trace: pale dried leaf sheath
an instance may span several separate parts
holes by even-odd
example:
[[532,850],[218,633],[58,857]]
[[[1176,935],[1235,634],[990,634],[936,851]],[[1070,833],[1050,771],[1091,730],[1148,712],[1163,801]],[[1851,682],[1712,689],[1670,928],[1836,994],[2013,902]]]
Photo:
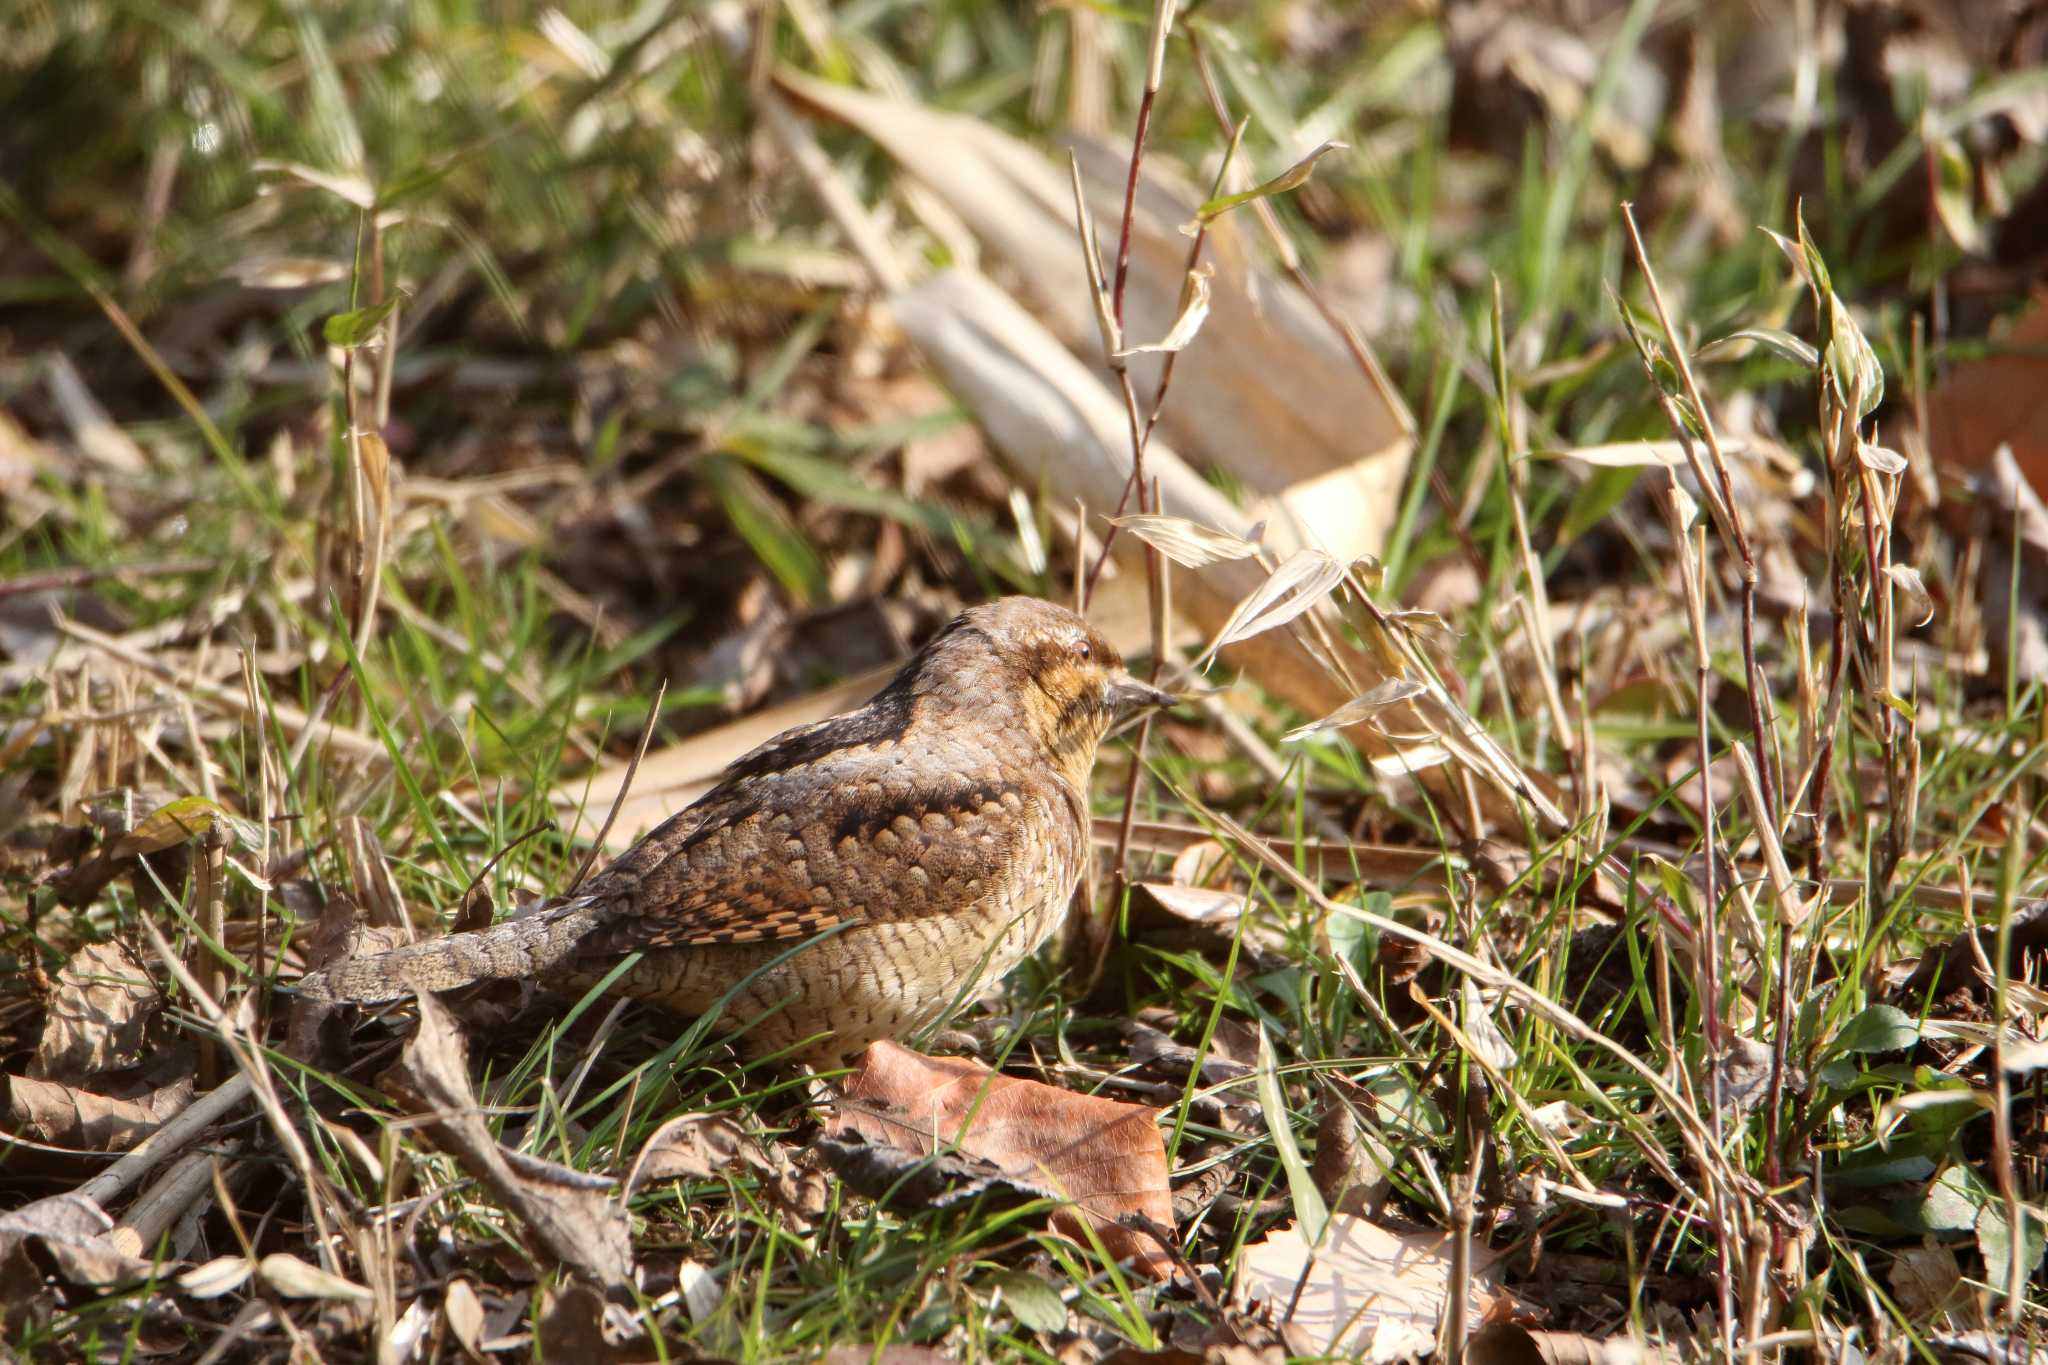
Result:
[[1295,741],[1325,731],[1343,728],[1366,720],[1385,707],[1424,694],[1428,689],[1422,682],[1406,678],[1390,678],[1318,720],[1290,731],[1282,736],[1283,742]]
[[1200,568],[1212,563],[1236,561],[1256,556],[1259,548],[1254,542],[1234,534],[1201,525],[1186,518],[1161,514],[1135,514],[1111,519],[1112,523],[1140,539],[1180,566],[1188,568]]
[[1300,549],[1280,564],[1262,585],[1241,601],[1217,636],[1195,665],[1203,668],[1221,649],[1294,620],[1317,604],[1345,578],[1346,566],[1324,551],[1310,547]]

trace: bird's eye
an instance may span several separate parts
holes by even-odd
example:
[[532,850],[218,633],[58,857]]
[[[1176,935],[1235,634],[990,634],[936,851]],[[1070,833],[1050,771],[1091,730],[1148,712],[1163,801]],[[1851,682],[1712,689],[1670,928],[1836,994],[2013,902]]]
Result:
[[1084,639],[1075,644],[1075,652],[1078,659],[1086,660],[1091,657],[1091,647],[1088,641]]

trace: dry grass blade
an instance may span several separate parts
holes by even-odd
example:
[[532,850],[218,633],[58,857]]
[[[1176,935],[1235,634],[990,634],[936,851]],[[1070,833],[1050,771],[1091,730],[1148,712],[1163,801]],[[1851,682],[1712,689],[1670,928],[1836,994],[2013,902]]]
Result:
[[1640,440],[1570,448],[1529,451],[1527,458],[1547,460],[1564,459],[1602,468],[1680,468],[1686,463],[1684,449],[1679,442]]
[[1432,934],[1371,911],[1334,901],[1268,843],[1217,811],[1203,812],[1237,847],[1313,902],[1322,911],[1370,925],[1380,933],[1422,947],[1436,959],[1476,981],[1496,989],[1577,1040],[1605,1051],[1638,1077],[1676,1125],[1692,1159],[1726,1186],[1762,1198],[1762,1191],[1716,1147],[1703,1120],[1656,1070],[1630,1049],[1607,1037],[1566,1007],[1548,998],[1519,978],[1481,961]]
[[1291,742],[1331,730],[1344,728],[1367,720],[1386,707],[1428,693],[1428,686],[1416,680],[1407,678],[1390,678],[1320,719],[1282,734],[1282,742]]
[[1112,523],[1154,548],[1173,562],[1187,568],[1200,568],[1213,563],[1235,561],[1255,557],[1259,552],[1259,545],[1254,541],[1196,523],[1186,518],[1162,514],[1133,514],[1111,519]]
[[1204,669],[1221,649],[1281,626],[1310,610],[1346,578],[1346,566],[1326,552],[1312,547],[1300,549],[1279,564],[1259,587],[1241,601],[1193,666]]

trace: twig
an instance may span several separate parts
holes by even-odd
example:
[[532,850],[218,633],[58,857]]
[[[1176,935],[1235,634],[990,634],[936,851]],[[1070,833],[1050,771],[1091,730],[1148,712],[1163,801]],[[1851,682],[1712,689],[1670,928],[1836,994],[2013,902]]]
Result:
[[140,926],[171,973],[175,976],[251,1084],[252,1090],[301,1183],[309,1216],[315,1225],[315,1246],[326,1269],[337,1271],[326,1207],[327,1185],[320,1177],[302,1137],[277,1093],[261,1047],[243,1038],[241,1027],[188,971],[156,926],[144,917]]
[[1135,213],[1135,198],[1153,109],[1163,76],[1165,50],[1178,0],[1157,0],[1154,12],[1146,79],[1138,111],[1131,158],[1129,164],[1112,295],[1113,313],[1120,327],[1124,321],[1124,302]]
[[28,573],[0,580],[0,602],[16,597],[88,585],[105,578],[130,575],[141,577],[171,576],[204,572],[217,566],[215,560],[194,558],[173,558],[89,567],[69,567]]
[[180,1153],[197,1136],[250,1098],[252,1091],[251,1077],[245,1071],[228,1078],[221,1086],[200,1097],[145,1138],[102,1173],[81,1185],[76,1193],[104,1207],[164,1161]]

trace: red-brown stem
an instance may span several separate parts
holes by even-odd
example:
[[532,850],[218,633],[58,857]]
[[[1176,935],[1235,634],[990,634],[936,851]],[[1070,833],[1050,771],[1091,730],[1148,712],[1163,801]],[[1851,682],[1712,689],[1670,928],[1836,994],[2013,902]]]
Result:
[[[1764,1179],[1767,1187],[1775,1192],[1782,1181],[1782,1162],[1780,1148],[1781,1112],[1788,1057],[1788,1037],[1791,964],[1791,925],[1779,917],[1777,985],[1773,1013],[1773,1055],[1765,1117]],[[1773,1222],[1773,1261],[1777,1260],[1782,1248],[1783,1228]]]
[[1124,304],[1134,220],[1135,197],[1139,180],[1144,150],[1157,92],[1156,88],[1148,86],[1141,97],[1131,158],[1129,164],[1112,294],[1113,314],[1120,328],[1124,322]]

